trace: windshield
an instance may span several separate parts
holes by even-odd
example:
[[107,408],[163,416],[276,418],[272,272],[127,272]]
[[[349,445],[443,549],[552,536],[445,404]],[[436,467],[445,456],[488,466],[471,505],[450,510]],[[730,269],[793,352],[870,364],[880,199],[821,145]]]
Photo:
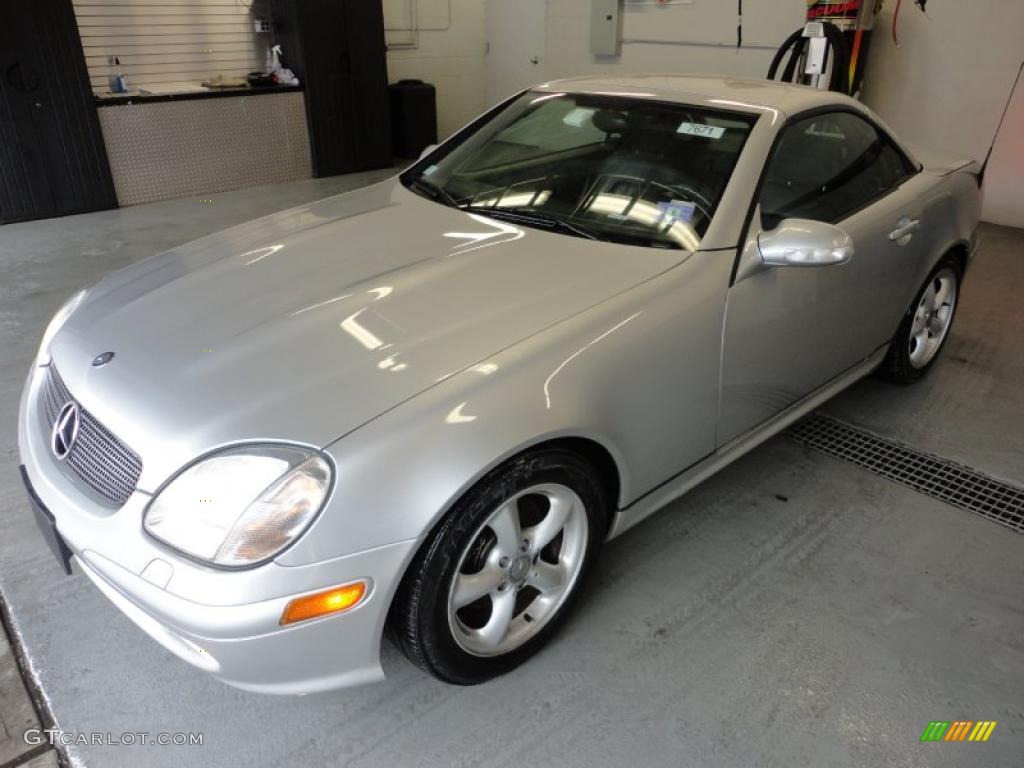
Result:
[[402,175],[402,182],[414,192],[444,204],[564,234],[649,247],[697,250],[756,117],[679,104],[601,95],[527,92],[478,124],[472,126]]

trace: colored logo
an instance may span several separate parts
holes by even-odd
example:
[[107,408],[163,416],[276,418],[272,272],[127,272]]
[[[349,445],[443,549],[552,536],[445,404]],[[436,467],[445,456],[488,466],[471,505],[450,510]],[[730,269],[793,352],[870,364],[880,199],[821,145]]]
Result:
[[920,741],[925,742],[950,741],[961,742],[965,741],[978,742],[988,741],[997,723],[996,721],[931,721],[923,732]]

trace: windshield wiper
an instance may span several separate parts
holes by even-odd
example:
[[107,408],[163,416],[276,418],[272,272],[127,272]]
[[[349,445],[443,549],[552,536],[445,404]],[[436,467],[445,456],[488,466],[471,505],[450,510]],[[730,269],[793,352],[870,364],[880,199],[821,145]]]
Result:
[[459,207],[458,203],[454,197],[440,186],[432,182],[421,177],[411,180],[410,187],[433,200],[440,202],[451,207]]
[[496,218],[503,218],[515,222],[534,225],[550,229],[560,229],[580,237],[593,240],[604,241],[609,239],[584,226],[568,220],[544,214],[534,211],[523,211],[519,209],[499,208],[477,205],[462,206],[462,210],[476,212]]

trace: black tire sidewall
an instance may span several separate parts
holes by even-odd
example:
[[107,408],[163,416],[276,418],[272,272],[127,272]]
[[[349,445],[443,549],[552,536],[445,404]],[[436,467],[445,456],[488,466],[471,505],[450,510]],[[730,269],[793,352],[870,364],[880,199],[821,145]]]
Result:
[[[465,684],[477,683],[508,672],[537,652],[559,628],[575,603],[606,532],[607,500],[593,469],[573,453],[557,450],[546,450],[517,458],[488,475],[454,506],[427,544],[425,554],[420,563],[419,593],[413,617],[423,658],[434,674],[450,682]],[[481,657],[468,653],[457,645],[448,623],[447,598],[462,554],[471,543],[480,527],[499,504],[525,488],[544,482],[564,484],[578,494],[584,505],[588,518],[588,540],[581,570],[572,589],[555,616],[551,617],[538,634],[520,647],[500,656]]]

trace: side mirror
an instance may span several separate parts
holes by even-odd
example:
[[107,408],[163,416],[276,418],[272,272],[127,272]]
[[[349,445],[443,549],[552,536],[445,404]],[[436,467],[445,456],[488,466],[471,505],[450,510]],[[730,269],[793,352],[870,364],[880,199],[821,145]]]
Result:
[[420,154],[418,159],[421,160],[436,149],[438,145],[436,144],[430,144],[423,149]]
[[850,260],[854,253],[852,237],[842,229],[828,223],[802,219],[785,219],[773,230],[758,235],[758,247],[764,264],[770,266],[830,266],[844,263]]

